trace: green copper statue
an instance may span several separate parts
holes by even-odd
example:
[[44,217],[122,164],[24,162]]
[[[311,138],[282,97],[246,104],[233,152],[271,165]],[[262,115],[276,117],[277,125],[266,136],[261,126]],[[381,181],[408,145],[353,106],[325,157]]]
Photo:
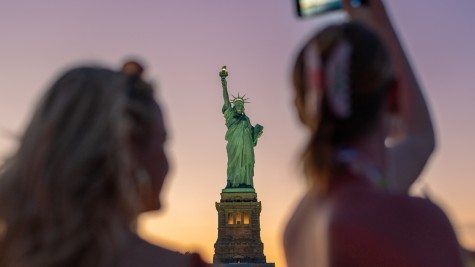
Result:
[[258,138],[263,134],[263,127],[258,124],[252,127],[250,120],[244,112],[244,105],[247,99],[239,95],[230,102],[227,87],[226,77],[229,76],[225,65],[219,73],[223,89],[224,105],[222,109],[225,119],[225,123],[227,127],[227,131],[225,137],[227,144],[226,148],[228,160],[227,165],[227,183],[226,188],[253,188],[254,165],[255,161],[254,152],[254,146],[256,146]]

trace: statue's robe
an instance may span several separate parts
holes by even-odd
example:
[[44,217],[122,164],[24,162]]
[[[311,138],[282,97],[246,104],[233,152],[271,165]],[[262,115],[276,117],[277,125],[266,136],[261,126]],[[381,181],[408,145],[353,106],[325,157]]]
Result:
[[255,161],[254,150],[254,146],[256,145],[257,137],[254,133],[254,128],[251,124],[249,118],[244,114],[239,114],[234,108],[229,105],[228,107],[224,106],[223,108],[223,112],[225,119],[225,123],[228,129],[225,136],[227,143],[226,147],[228,160],[227,169],[227,188],[232,187],[253,187],[254,165]]

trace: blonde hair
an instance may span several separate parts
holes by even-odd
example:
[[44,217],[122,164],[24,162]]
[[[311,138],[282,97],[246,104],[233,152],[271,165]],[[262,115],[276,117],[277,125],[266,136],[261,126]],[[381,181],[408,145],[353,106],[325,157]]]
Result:
[[151,88],[138,80],[134,81],[120,73],[100,68],[81,67],[68,71],[54,83],[40,102],[23,136],[18,151],[4,164],[0,178],[0,215],[6,228],[0,237],[0,266],[30,267],[43,266],[103,266],[112,260],[119,246],[124,242],[125,234],[133,224],[140,210],[137,182],[132,177],[132,160],[129,147],[137,140],[147,140],[147,132],[152,122],[149,110],[156,106]]
[[346,118],[340,118],[333,113],[326,97],[325,83],[322,89],[320,106],[317,107],[317,114],[301,114],[302,122],[311,128],[312,136],[303,154],[304,169],[309,179],[310,186],[322,194],[326,191],[330,177],[330,173],[338,164],[335,160],[335,149],[346,146],[372,129],[382,106],[383,100],[389,88],[394,81],[392,67],[388,53],[376,34],[361,24],[352,22],[330,26],[314,36],[306,43],[297,57],[294,69],[294,85],[296,92],[297,104],[300,111],[315,110],[305,106],[310,101],[304,101],[308,97],[313,97],[309,93],[305,81],[305,49],[318,49],[317,54],[324,73],[328,61],[336,47],[343,42],[349,43],[352,51],[349,64],[349,68],[351,115]]

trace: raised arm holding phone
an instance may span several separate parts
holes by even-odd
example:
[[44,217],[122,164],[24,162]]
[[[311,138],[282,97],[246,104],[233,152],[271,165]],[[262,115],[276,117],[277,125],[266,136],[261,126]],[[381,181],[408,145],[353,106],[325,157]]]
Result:
[[395,144],[390,144],[386,151],[387,157],[386,175],[390,183],[390,191],[407,192],[412,184],[421,173],[435,147],[435,136],[428,108],[420,87],[412,68],[399,40],[385,8],[381,0],[374,0],[364,7],[356,8],[352,7],[349,1],[343,1],[345,10],[349,15],[352,20],[362,22],[376,32],[388,51],[393,66],[397,89],[395,93],[394,105],[393,108],[399,118],[400,127],[404,129],[396,129],[397,132],[390,133],[396,136],[388,136],[389,142]]

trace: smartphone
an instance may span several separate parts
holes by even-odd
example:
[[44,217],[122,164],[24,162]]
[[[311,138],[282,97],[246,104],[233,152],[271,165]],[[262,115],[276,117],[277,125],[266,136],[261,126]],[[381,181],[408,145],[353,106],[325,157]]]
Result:
[[[331,11],[338,10],[342,9],[342,0],[295,0],[297,7],[297,12],[299,17],[310,17]],[[362,6],[367,5],[368,0],[352,0],[351,3],[353,7],[358,7]]]

